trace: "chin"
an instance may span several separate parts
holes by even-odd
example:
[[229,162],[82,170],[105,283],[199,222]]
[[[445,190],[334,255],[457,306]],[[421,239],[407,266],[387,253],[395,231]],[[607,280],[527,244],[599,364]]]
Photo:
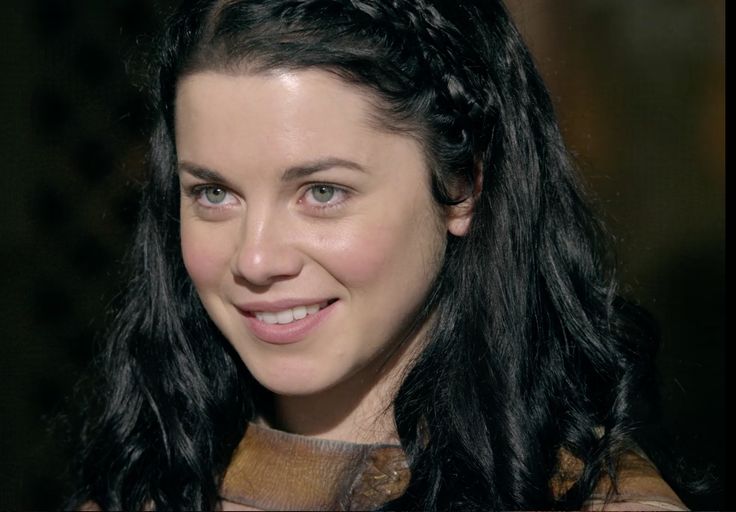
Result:
[[262,386],[276,395],[286,397],[304,397],[317,395],[331,388],[331,385],[321,385],[313,381],[309,382],[305,382],[300,380],[291,380],[287,381],[281,380],[277,382],[268,382],[259,380]]
[[324,374],[324,369],[318,372],[303,367],[297,368],[293,367],[287,368],[267,368],[262,364],[254,371],[250,370],[254,378],[265,388],[275,394],[283,396],[305,396],[314,395],[327,390],[337,384],[341,379],[337,378],[333,379]]

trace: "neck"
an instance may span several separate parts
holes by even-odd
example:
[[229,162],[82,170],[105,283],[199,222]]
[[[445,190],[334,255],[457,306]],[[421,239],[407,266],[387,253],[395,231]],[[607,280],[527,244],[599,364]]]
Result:
[[407,340],[387,357],[380,358],[338,384],[317,394],[289,396],[273,395],[273,413],[267,417],[262,417],[260,422],[277,429],[297,434],[327,439],[361,443],[379,443],[398,444],[399,440],[394,419],[393,399],[409,366],[419,352],[419,345],[425,334],[423,328],[419,333]]

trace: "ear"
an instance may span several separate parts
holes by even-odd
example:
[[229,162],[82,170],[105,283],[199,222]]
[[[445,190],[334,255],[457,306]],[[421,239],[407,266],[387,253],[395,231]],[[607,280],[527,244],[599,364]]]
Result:
[[483,177],[482,166],[479,162],[476,166],[472,193],[467,196],[461,203],[447,207],[447,215],[446,220],[448,232],[455,236],[462,237],[468,233],[474,210],[475,205],[481,194],[483,183]]

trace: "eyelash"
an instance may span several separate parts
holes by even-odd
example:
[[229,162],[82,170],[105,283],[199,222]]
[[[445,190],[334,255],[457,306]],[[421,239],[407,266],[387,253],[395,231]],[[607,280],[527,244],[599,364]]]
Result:
[[309,204],[310,207],[321,212],[325,212],[336,209],[341,208],[350,197],[350,194],[348,190],[342,187],[327,183],[312,183],[307,185],[299,200],[299,204],[306,202],[308,196],[311,192],[313,194],[315,190],[321,187],[325,187],[331,189],[335,195],[341,196],[339,200],[333,202],[332,198],[326,203],[320,203],[314,199],[315,203]]
[[[339,200],[335,202],[320,203],[317,201],[307,205],[311,208],[321,213],[326,213],[331,210],[341,208],[350,197],[350,191],[344,188],[333,184],[319,182],[315,183],[307,184],[297,203],[302,204],[306,203],[308,194],[312,193],[317,189],[321,187],[327,187],[334,191],[334,194],[340,196]],[[221,190],[228,196],[232,196],[232,192],[226,187],[215,184],[197,184],[188,188],[187,195],[195,200],[200,207],[209,210],[222,210],[229,207],[229,204],[202,204],[205,200],[204,195],[208,190]]]
[[221,210],[231,206],[227,204],[203,204],[204,198],[204,194],[209,190],[220,190],[224,192],[226,196],[232,196],[232,194],[228,188],[215,184],[200,184],[189,187],[187,194],[195,200],[198,206],[211,210]]

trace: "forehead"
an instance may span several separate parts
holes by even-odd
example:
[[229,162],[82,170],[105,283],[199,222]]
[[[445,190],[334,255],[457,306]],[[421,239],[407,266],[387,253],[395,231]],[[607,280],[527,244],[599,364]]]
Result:
[[233,71],[207,70],[185,75],[178,81],[175,110],[179,119],[183,108],[192,111],[214,110],[224,107],[232,111],[247,111],[254,120],[283,115],[300,115],[304,117],[314,114],[341,114],[323,119],[326,123],[341,117],[344,122],[364,125],[377,130],[386,129],[390,125],[384,113],[388,110],[373,91],[367,87],[344,79],[329,70],[315,69],[290,70],[286,69],[274,69],[252,72],[245,70]]
[[178,85],[175,112],[176,144],[179,158],[216,166],[242,164],[243,158],[248,158],[252,164],[286,165],[305,158],[328,155],[362,161],[366,165],[393,153],[422,152],[413,136],[387,129],[377,123],[376,99],[366,88],[352,84],[325,70],[275,71],[255,73],[227,73],[215,71],[202,71],[185,76]]

